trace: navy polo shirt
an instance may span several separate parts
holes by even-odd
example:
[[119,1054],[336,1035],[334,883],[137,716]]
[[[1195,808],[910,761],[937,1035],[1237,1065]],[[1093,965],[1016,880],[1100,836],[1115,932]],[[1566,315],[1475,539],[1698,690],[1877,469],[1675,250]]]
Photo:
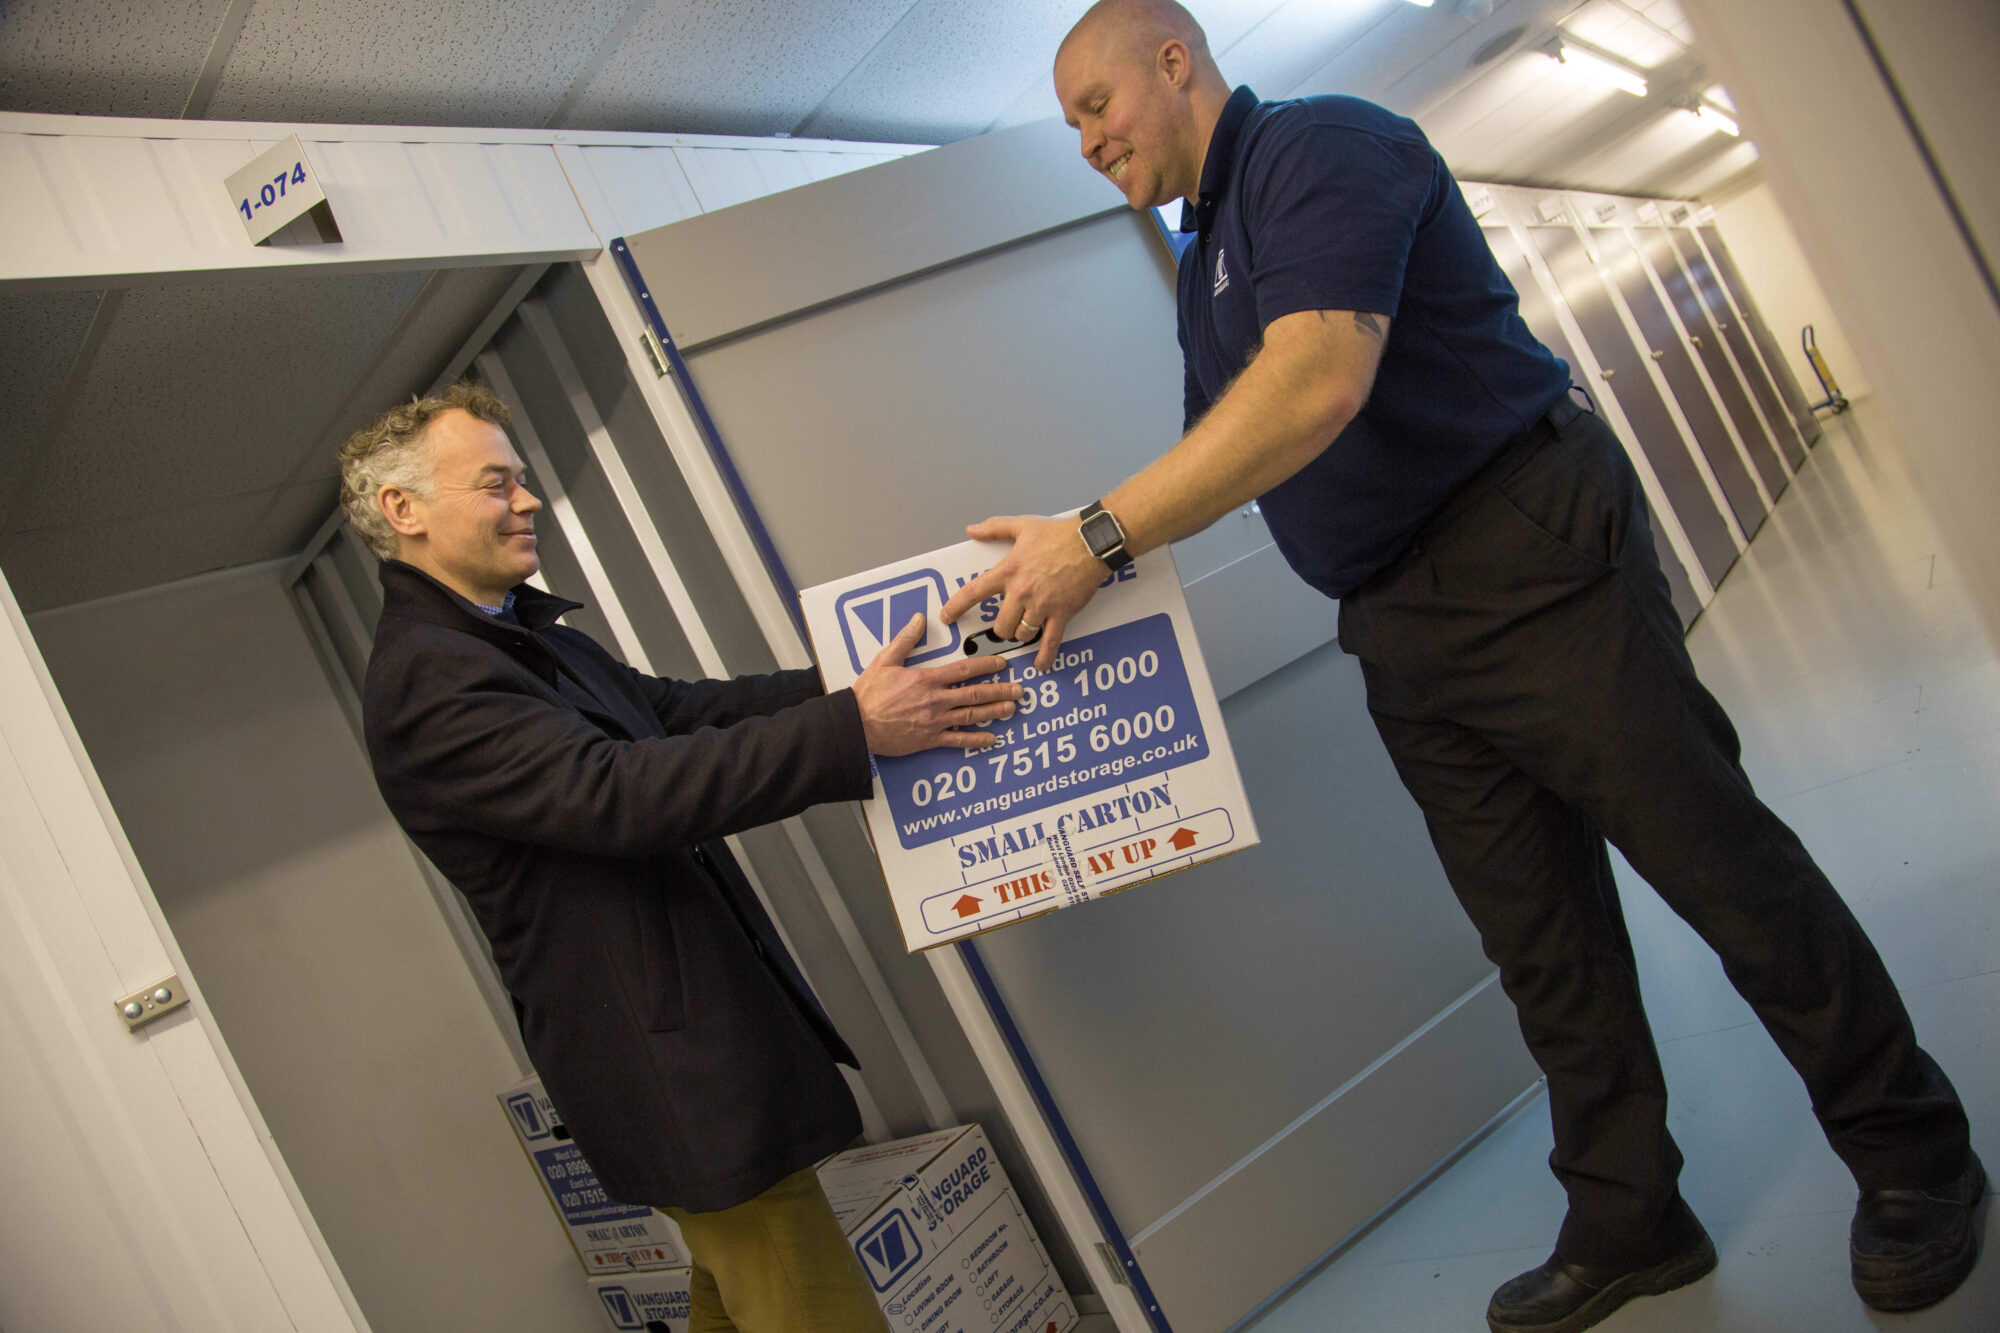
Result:
[[1256,352],[1265,326],[1284,315],[1307,310],[1354,310],[1393,318],[1372,391],[1361,413],[1305,468],[1261,497],[1262,510],[1282,553],[1300,577],[1332,598],[1344,596],[1394,559],[1455,488],[1550,409],[1569,388],[1569,368],[1535,339],[1519,316],[1517,294],[1500,268],[1443,160],[1412,121],[1355,97],[1325,96],[1262,104],[1243,86],[1228,101],[1211,139],[1196,202],[1184,210],[1182,230],[1199,232],[1181,256],[1178,278],[1179,331],[1186,372],[1185,423],[1191,427]]

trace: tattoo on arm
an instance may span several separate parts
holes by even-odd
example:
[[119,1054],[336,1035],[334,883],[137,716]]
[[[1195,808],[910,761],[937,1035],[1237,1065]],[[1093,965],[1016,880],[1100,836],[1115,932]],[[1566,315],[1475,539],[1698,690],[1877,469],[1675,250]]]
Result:
[[1371,313],[1357,311],[1353,313],[1353,321],[1356,331],[1380,341],[1385,337],[1379,320]]

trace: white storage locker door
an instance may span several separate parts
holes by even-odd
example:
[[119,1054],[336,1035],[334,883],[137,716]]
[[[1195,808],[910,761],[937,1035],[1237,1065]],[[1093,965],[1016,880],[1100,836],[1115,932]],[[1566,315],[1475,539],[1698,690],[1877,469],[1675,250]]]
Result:
[[[1245,511],[1175,549],[1206,654],[1217,661],[1231,735],[1265,842],[1260,847],[1087,908],[1050,915],[982,938],[964,954],[1058,1138],[1068,1134],[1077,1184],[1096,1193],[1106,1238],[1128,1246],[1156,1328],[1202,1333],[1231,1326],[1392,1201],[1517,1098],[1536,1078],[1504,999],[1368,719],[1357,665],[1333,643],[1334,608],[1283,568],[1259,515]],[[991,513],[1059,511],[1091,500],[1174,443],[1182,422],[1170,261],[1155,232],[1076,161],[1073,134],[1053,121],[976,139],[629,238],[631,272],[686,370],[694,421],[706,417],[747,521],[764,531],[771,583],[801,587],[955,541],[966,523]],[[860,918],[883,890],[869,868],[829,856]]]
[[[0,1326],[15,1330],[153,1329],[257,1332],[286,1329],[347,1333],[367,1328],[241,1084],[131,855],[10,592],[0,579],[0,1069],[0,1119],[7,1129],[0,1150]],[[127,1032],[112,1002],[176,972],[194,1003],[136,1032]]]

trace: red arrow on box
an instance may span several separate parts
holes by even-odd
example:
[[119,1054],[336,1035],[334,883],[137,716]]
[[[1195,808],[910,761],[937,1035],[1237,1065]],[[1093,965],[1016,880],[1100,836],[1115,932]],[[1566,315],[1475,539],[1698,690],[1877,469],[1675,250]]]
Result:
[[1167,841],[1178,850],[1184,851],[1197,841],[1197,835],[1189,829],[1181,827]]
[[967,894],[962,896],[954,905],[954,909],[962,919],[980,913],[982,900],[974,895]]

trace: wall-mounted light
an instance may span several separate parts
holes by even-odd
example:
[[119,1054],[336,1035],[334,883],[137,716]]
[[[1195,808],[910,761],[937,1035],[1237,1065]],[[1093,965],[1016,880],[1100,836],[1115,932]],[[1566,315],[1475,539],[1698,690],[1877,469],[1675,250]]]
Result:
[[1603,86],[1614,87],[1636,96],[1645,96],[1648,89],[1647,79],[1639,70],[1606,54],[1581,45],[1566,35],[1559,33],[1543,48],[1543,53],[1565,69],[1580,77]]

